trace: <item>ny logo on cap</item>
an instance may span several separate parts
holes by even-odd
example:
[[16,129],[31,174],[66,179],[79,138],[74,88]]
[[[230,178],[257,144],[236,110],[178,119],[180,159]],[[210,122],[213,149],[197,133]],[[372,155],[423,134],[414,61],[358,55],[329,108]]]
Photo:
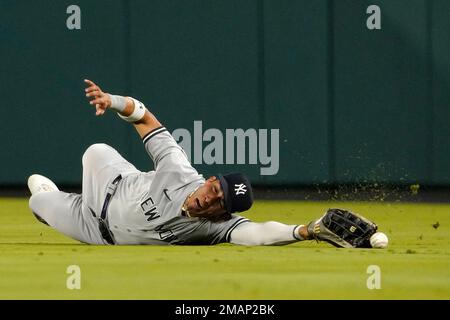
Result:
[[235,189],[236,195],[245,194],[247,190],[246,189],[246,185],[244,184],[235,184]]

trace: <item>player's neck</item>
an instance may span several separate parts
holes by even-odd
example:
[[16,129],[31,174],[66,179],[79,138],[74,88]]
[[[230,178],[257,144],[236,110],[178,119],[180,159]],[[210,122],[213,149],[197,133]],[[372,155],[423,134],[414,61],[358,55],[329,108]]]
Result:
[[191,217],[191,216],[188,209],[187,208],[189,201],[192,195],[194,194],[195,190],[192,192],[191,192],[185,200],[182,207],[182,213],[184,216]]

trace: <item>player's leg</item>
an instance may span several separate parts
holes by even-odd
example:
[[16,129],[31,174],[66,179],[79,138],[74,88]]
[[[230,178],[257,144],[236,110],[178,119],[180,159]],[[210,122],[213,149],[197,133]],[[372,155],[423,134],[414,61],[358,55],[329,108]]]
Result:
[[[32,195],[42,192],[57,191],[59,191],[58,187],[49,179],[41,175],[36,174],[32,174],[28,179],[27,184],[30,191]],[[32,211],[33,215],[37,218],[37,220],[47,225],[49,224],[40,216],[36,213],[37,212]]]
[[113,167],[117,170],[121,170],[125,174],[139,172],[134,165],[129,162],[116,150],[112,147],[106,144],[102,143],[97,143],[88,147],[84,153],[82,158],[83,170],[83,178],[91,176],[95,176],[101,174],[101,172],[108,168]]
[[100,234],[97,220],[92,214],[92,209],[99,214],[104,201],[107,187],[109,182],[113,180],[118,174],[126,175],[139,172],[134,166],[127,161],[113,148],[105,144],[94,144],[87,149],[83,156],[83,190],[82,195],[65,193],[58,190],[51,180],[38,175],[31,176],[28,184],[33,195],[30,199],[29,204],[31,209],[38,219],[70,237],[83,242],[94,244],[106,244]]
[[48,191],[46,192],[39,192],[31,196],[29,203],[30,209],[47,224],[67,236],[79,241],[92,244],[105,244],[100,235],[98,228],[97,221],[92,217],[85,218],[82,212],[82,198],[80,194],[67,193],[60,191]]
[[302,225],[288,225],[274,221],[264,222],[265,223],[247,222],[239,225],[230,233],[230,242],[234,244],[255,246],[258,245],[284,245],[308,239],[308,232],[306,226]]
[[85,152],[82,157],[83,173],[82,189],[83,205],[84,210],[88,211],[92,210],[99,215],[106,195],[108,185],[120,174],[124,177],[131,174],[138,174],[141,172],[119,154],[115,149],[108,145],[100,143],[91,145]]

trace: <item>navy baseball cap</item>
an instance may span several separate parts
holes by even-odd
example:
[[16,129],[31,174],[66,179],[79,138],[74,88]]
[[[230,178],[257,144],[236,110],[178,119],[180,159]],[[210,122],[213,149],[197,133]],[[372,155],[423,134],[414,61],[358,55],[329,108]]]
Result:
[[250,209],[253,203],[253,195],[252,188],[250,182],[246,176],[242,174],[238,173],[233,173],[224,175],[218,174],[218,176],[224,195],[225,208],[227,211],[227,213],[241,212]]

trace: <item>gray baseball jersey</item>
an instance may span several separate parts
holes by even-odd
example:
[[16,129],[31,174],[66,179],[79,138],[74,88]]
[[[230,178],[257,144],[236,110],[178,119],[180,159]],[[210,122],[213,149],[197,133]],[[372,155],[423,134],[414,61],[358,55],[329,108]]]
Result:
[[215,244],[228,241],[231,231],[238,225],[249,220],[234,214],[229,220],[216,222],[201,218],[190,218],[182,215],[182,206],[186,198],[206,181],[204,177],[197,172],[191,165],[184,151],[164,127],[160,127],[147,134],[143,139],[144,146],[154,163],[155,170],[145,173],[141,172],[125,176],[118,186],[109,206],[108,213],[109,226],[118,244]]
[[191,166],[185,153],[165,128],[161,127],[148,134],[143,140],[145,148],[154,162],[155,170],[148,172],[139,171],[113,148],[105,144],[94,144],[87,149],[83,156],[83,177],[82,194],[70,194],[62,191],[44,192],[33,195],[30,199],[30,208],[51,226],[69,237],[89,244],[108,244],[99,231],[98,220],[110,183],[120,174],[123,178],[118,185],[108,207],[107,216],[109,226],[117,244],[215,244],[229,241],[232,230],[239,225],[249,220],[236,215],[227,221],[213,222],[205,219],[184,217],[181,213],[181,208],[187,196],[205,182],[204,178]]

